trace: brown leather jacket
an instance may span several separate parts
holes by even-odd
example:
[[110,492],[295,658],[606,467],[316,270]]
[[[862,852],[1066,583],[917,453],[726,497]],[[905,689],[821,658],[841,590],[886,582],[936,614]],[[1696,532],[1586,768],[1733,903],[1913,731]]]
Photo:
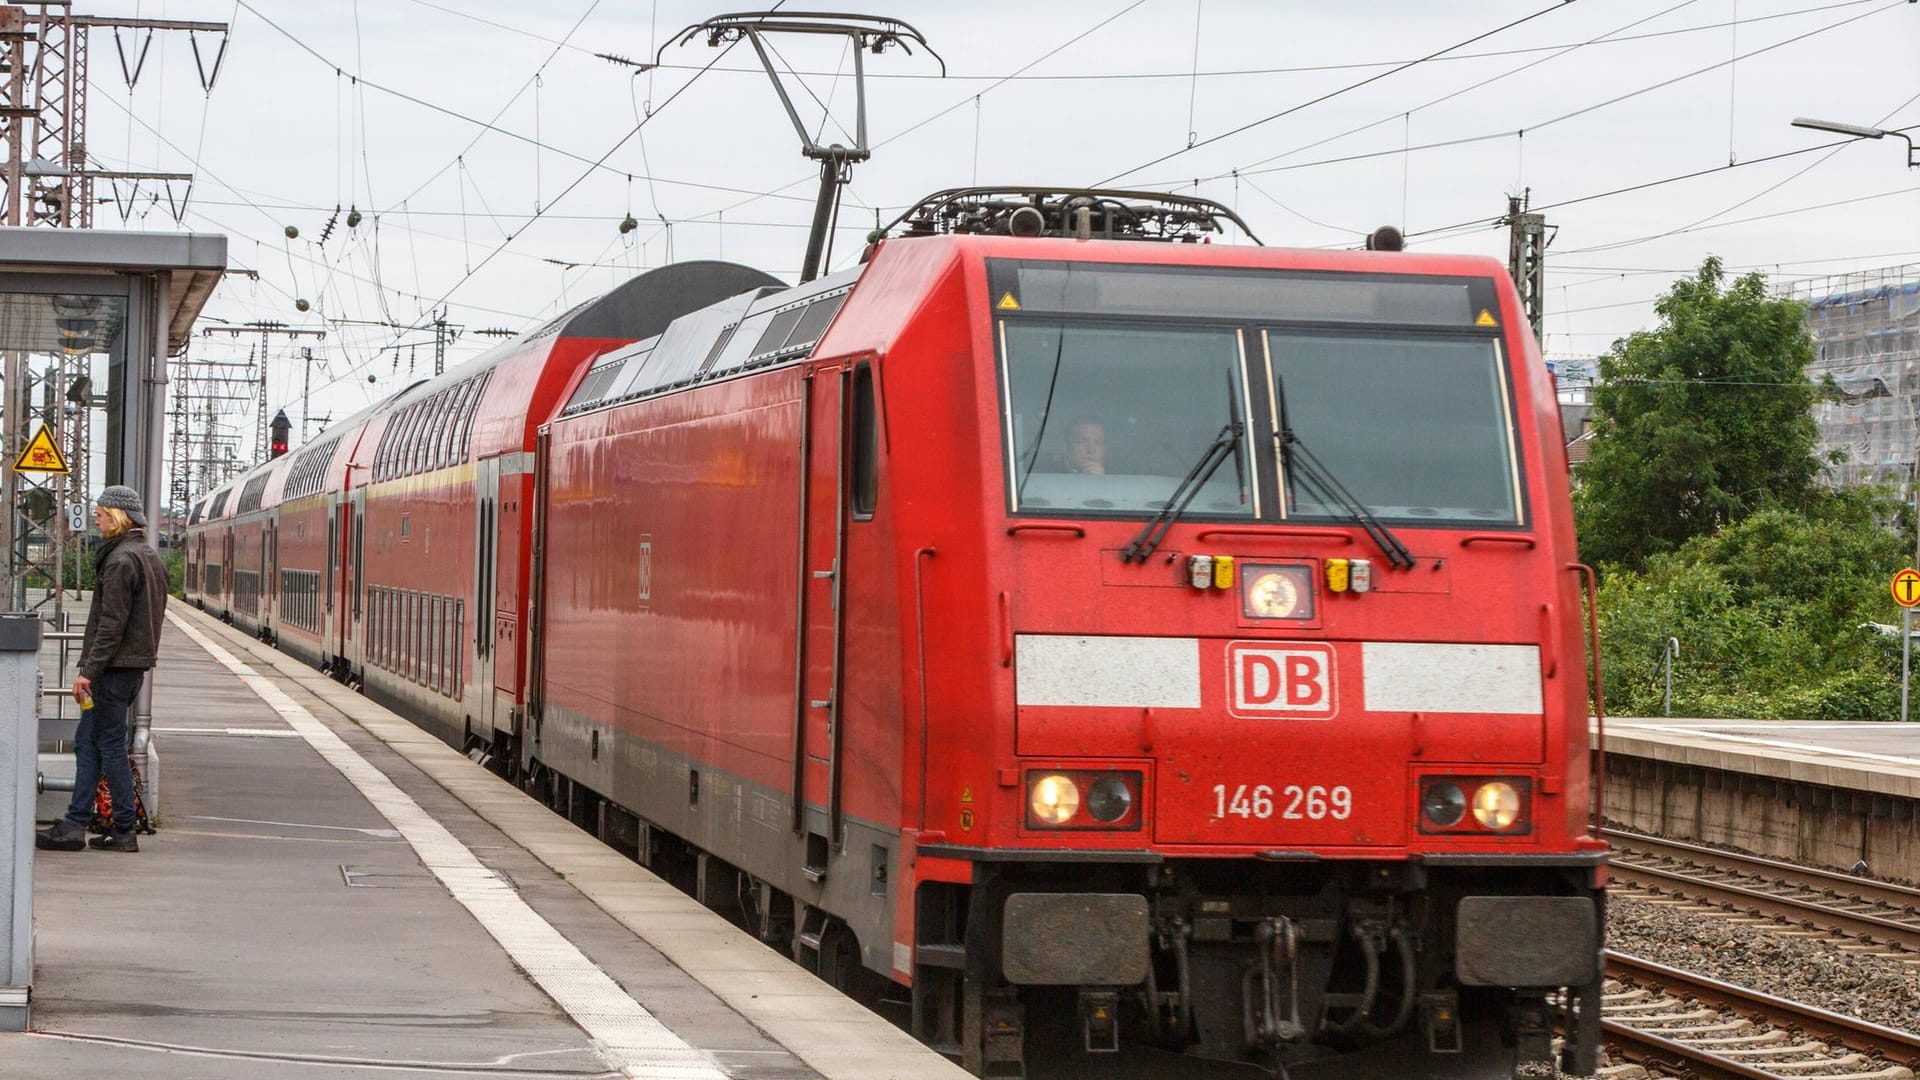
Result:
[[78,674],[96,680],[107,668],[151,669],[156,663],[169,586],[165,568],[154,548],[146,542],[145,530],[135,528],[105,543],[95,556],[96,584],[85,630]]

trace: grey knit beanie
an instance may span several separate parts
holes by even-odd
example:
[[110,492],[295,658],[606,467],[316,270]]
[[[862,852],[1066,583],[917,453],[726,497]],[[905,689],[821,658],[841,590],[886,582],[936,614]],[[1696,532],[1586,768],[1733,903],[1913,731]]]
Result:
[[111,485],[102,491],[96,502],[98,507],[118,509],[124,511],[135,526],[144,528],[148,524],[144,511],[144,504],[136,491],[126,485]]

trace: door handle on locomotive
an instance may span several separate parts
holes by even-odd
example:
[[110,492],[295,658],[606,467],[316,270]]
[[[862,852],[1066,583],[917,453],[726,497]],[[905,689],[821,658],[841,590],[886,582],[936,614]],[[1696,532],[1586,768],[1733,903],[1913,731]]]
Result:
[[1349,545],[1355,542],[1353,536],[1344,530],[1325,528],[1282,528],[1270,530],[1260,530],[1229,528],[1206,529],[1199,532],[1196,539],[1201,541],[1222,537],[1275,540],[1316,539],[1333,541]]
[[1014,536],[1027,532],[1041,532],[1069,534],[1076,538],[1085,537],[1085,529],[1074,525],[1038,522],[1024,522],[1011,525],[1007,528],[1007,535]]
[[1532,549],[1536,547],[1536,541],[1532,536],[1517,534],[1485,533],[1469,534],[1459,540],[1460,546],[1465,547],[1478,543],[1510,544]]
[[1550,603],[1542,603],[1539,608],[1539,616],[1541,636],[1541,653],[1543,677],[1548,679],[1554,678],[1557,672],[1558,656],[1558,648],[1555,636],[1556,630],[1555,607]]

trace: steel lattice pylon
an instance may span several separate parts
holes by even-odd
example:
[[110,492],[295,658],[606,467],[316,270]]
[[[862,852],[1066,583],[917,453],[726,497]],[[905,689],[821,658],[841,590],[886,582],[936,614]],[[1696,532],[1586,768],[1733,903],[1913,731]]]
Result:
[[84,61],[76,64],[76,54],[85,50],[85,31],[76,32],[70,6],[41,5],[39,42],[32,61],[36,115],[31,157],[26,166],[28,223],[65,227],[90,223],[90,215],[79,204],[78,177],[86,171],[82,148],[76,145],[85,117],[74,106],[85,99],[85,82],[75,82],[76,69],[84,70]]
[[27,133],[37,112],[28,93],[26,77],[29,58],[34,51],[25,9],[0,5],[0,96],[0,141],[4,141],[0,168],[0,225],[24,225],[21,214],[23,173]]

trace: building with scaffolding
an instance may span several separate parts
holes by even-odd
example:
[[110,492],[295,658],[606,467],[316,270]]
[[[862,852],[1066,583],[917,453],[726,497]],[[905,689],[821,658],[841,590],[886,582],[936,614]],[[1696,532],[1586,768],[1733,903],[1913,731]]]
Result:
[[1805,306],[1816,357],[1808,368],[1809,379],[1824,383],[1830,376],[1838,393],[1813,407],[1820,434],[1819,452],[1843,451],[1845,460],[1826,467],[1824,479],[1835,487],[1879,482],[1907,491],[1920,453],[1920,263],[1809,279],[1782,285],[1780,294]]

